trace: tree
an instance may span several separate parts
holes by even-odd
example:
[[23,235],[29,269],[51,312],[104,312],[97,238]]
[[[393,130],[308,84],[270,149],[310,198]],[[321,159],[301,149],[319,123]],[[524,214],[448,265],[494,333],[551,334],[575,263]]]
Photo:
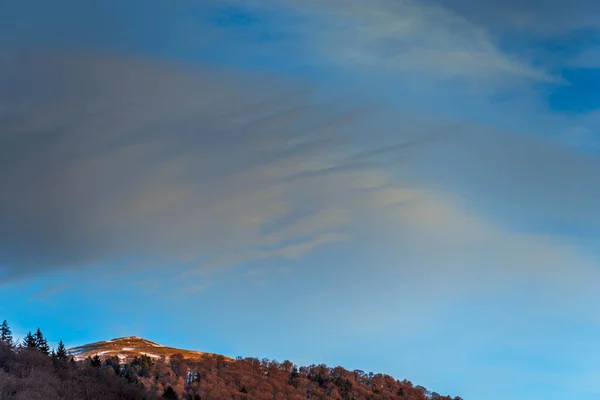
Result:
[[61,360],[66,360],[68,356],[68,354],[64,344],[62,340],[60,340],[56,351],[56,357]]
[[111,367],[114,371],[116,375],[120,375],[121,373],[121,369],[120,360],[117,356],[113,356],[111,357],[110,357],[105,360],[105,364],[107,367]]
[[174,400],[178,400],[178,398],[177,394],[171,386],[168,386],[168,387],[164,392],[162,396],[163,399]]
[[12,345],[12,339],[13,341],[12,333],[10,329],[6,320],[5,319],[0,327],[0,341],[1,341],[10,346]]
[[102,362],[98,354],[94,355],[90,360],[90,365],[97,368],[101,367]]
[[40,329],[38,328],[34,337],[35,339],[36,344],[36,348],[43,354],[48,355],[50,354],[50,348]]
[[33,334],[29,331],[23,340],[23,347],[30,349],[37,349],[37,343],[35,338]]
[[294,367],[294,365],[291,361],[287,360],[284,360],[280,365],[280,369],[283,371],[290,373]]
[[292,370],[289,375],[288,384],[289,384],[297,388],[298,387],[298,383],[300,376],[300,374],[297,367],[294,365],[292,368]]
[[56,353],[54,349],[52,349],[50,356],[51,359],[54,366],[57,366],[58,361],[59,361]]

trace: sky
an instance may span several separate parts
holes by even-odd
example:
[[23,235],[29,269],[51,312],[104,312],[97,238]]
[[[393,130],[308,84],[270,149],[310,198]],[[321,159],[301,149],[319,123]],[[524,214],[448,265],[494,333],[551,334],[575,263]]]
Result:
[[289,359],[300,365],[319,364],[386,373],[465,400],[600,399],[600,131],[600,6],[593,0],[502,1],[477,0],[126,0],[55,1],[19,0],[0,4],[0,319],[7,319],[18,337],[39,326],[53,344],[62,339],[70,346],[134,334],[166,345],[229,355]]

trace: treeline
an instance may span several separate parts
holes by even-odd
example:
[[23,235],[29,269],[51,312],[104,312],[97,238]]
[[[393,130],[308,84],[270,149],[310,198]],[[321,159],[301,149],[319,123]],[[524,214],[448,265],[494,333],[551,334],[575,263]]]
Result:
[[77,363],[64,351],[64,344],[55,350],[49,350],[40,331],[30,335],[21,344],[15,345],[10,334],[3,335],[5,324],[0,329],[0,399],[46,400],[61,399],[87,399],[91,400],[130,399],[213,400],[230,399],[251,400],[299,400],[303,399],[324,400],[386,400],[390,399],[407,400],[463,400],[458,397],[443,396],[434,392],[428,392],[423,386],[415,386],[408,380],[400,381],[388,375],[368,373],[359,370],[349,371],[341,367],[330,368],[325,365],[315,365],[299,367],[289,361],[278,362],[274,360],[238,357],[235,361],[219,356],[207,355],[200,359],[186,359],[180,354],[155,360],[145,355],[136,358],[131,362],[122,364],[118,357],[103,358],[97,355]]
[[[207,356],[200,360],[190,360],[174,355],[168,362],[161,360],[154,362],[147,357],[143,364],[148,363],[149,378],[140,378],[144,383],[153,384],[155,390],[160,391],[171,386],[181,399],[204,400],[226,399],[287,400],[320,399],[353,400],[386,400],[390,399],[407,400],[463,400],[458,397],[443,396],[437,393],[427,391],[423,386],[415,386],[408,380],[400,381],[388,375],[368,373],[359,370],[349,371],[341,367],[331,368],[323,364],[299,367],[289,361],[279,362],[275,360],[239,357],[234,361],[228,361],[219,356]],[[153,374],[152,368],[158,370],[159,374]],[[157,383],[155,376],[160,376]]]
[[102,368],[92,366],[90,362],[77,362],[68,354],[62,341],[60,341],[57,349],[51,349],[39,328],[35,334],[28,333],[22,343],[15,343],[8,324],[5,320],[0,327],[0,400],[157,400],[161,397],[150,392],[139,383],[131,382],[115,374],[106,373]]

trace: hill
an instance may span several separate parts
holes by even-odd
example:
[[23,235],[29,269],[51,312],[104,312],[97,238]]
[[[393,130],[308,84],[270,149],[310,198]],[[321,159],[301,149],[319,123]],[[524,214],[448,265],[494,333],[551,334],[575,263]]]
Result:
[[40,331],[21,344],[14,344],[8,328],[3,326],[0,341],[0,400],[156,400],[160,399],[183,400],[304,400],[463,400],[459,397],[443,396],[405,380],[399,380],[384,374],[366,373],[360,370],[350,371],[338,366],[333,368],[323,365],[298,366],[287,360],[282,362],[250,357],[232,359],[215,354],[172,348],[138,337],[125,337],[79,346],[66,351],[60,345],[56,352],[49,349],[46,340]]
[[110,358],[115,356],[119,358],[122,363],[131,362],[136,358],[145,355],[155,360],[164,359],[168,361],[172,355],[178,354],[187,359],[199,359],[205,356],[216,356],[214,354],[168,347],[136,336],[130,336],[92,343],[68,349],[68,353],[73,356],[76,361],[81,361],[87,358],[97,355],[104,359]]
[[325,365],[297,366],[290,361],[279,361],[249,357],[233,359],[216,354],[172,348],[135,336],[82,345],[69,350],[75,359],[85,364],[93,363],[92,357],[96,356],[101,368],[113,368],[115,373],[148,389],[153,395],[192,400],[247,399],[257,399],[298,400],[302,399],[381,400],[393,399],[406,400],[454,400],[449,396],[442,396],[406,380],[400,381],[388,375],[368,373],[359,370],[349,371],[341,367],[331,368]]

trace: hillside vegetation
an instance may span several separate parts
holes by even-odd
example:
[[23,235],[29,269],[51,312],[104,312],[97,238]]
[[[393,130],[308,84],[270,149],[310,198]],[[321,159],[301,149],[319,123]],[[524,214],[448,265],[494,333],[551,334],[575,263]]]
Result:
[[[117,355],[102,357],[98,354],[78,362],[70,355],[61,342],[56,350],[51,351],[39,328],[35,335],[29,334],[21,344],[13,344],[8,326],[5,322],[0,330],[0,399],[37,400],[56,400],[60,399],[77,400],[152,400],[156,399],[205,400],[235,399],[246,400],[299,400],[303,399],[370,400],[463,400],[458,397],[443,396],[431,392],[406,380],[401,381],[384,374],[365,373],[359,370],[349,371],[341,367],[330,368],[325,365],[315,365],[299,367],[289,361],[278,362],[274,360],[251,358],[232,359],[217,355],[205,353],[195,358],[185,358],[182,353],[164,354],[164,347],[160,346],[162,355],[157,359],[144,354],[135,357],[130,361],[125,361]],[[153,343],[140,338],[135,338],[148,343]]]

